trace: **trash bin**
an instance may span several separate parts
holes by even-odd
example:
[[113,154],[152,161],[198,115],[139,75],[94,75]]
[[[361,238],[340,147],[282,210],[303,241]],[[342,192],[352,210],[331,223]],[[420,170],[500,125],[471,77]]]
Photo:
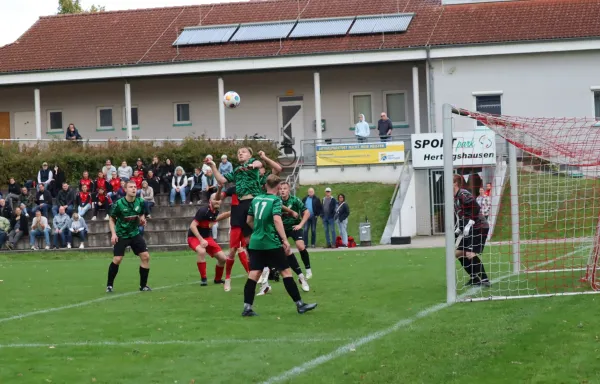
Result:
[[360,246],[370,246],[371,244],[371,226],[369,222],[364,222],[366,223],[359,223],[359,234]]

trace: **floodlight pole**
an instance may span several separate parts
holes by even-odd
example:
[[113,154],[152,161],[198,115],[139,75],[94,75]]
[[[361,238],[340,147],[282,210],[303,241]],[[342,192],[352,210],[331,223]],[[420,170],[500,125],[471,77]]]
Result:
[[455,266],[456,262],[455,257],[454,224],[454,202],[453,179],[453,153],[452,114],[452,107],[448,104],[443,104],[443,153],[444,187],[444,208],[446,267],[447,297],[447,303],[452,303],[456,302],[456,279]]
[[509,143],[509,149],[508,153],[509,157],[509,169],[511,213],[511,223],[512,257],[513,267],[512,269],[514,274],[518,274],[520,271],[520,227],[519,208],[518,185],[517,162],[516,147],[512,144]]

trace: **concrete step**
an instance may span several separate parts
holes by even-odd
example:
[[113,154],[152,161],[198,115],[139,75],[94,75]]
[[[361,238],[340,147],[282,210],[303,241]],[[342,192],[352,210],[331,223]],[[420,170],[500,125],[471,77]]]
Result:
[[[193,216],[184,217],[157,218],[153,215],[151,220],[149,219],[146,226],[146,231],[163,231],[168,230],[183,231],[187,231],[190,225],[193,220]],[[108,221],[104,220],[102,215],[100,220],[87,222],[90,234],[101,233],[109,233],[109,226]],[[219,228],[230,228],[229,220],[224,220],[218,223]]]

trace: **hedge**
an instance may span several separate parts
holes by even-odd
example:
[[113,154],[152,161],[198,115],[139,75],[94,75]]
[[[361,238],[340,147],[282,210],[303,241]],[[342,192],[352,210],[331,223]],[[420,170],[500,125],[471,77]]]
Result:
[[107,143],[76,143],[61,141],[55,141],[32,145],[12,143],[5,143],[0,146],[0,185],[7,186],[9,177],[13,177],[20,182],[30,179],[35,179],[42,163],[47,162],[52,170],[57,163],[62,168],[69,183],[76,183],[81,177],[83,171],[90,171],[90,177],[94,179],[106,162],[109,158],[117,169],[123,160],[133,167],[137,159],[141,158],[146,166],[152,162],[153,156],[158,156],[163,163],[166,158],[171,159],[176,166],[182,166],[186,172],[191,173],[195,167],[201,166],[206,155],[211,154],[217,164],[224,153],[235,166],[237,162],[237,149],[242,146],[250,146],[256,155],[262,149],[272,160],[278,157],[278,151],[273,142],[249,140],[239,141],[224,141],[199,138],[188,138],[181,142],[165,142],[161,143],[133,141],[127,142],[108,141]]

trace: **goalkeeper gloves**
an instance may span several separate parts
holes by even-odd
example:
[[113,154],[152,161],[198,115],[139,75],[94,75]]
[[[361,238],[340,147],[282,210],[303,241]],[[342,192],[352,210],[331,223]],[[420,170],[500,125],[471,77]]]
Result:
[[463,236],[467,236],[469,233],[472,227],[475,222],[473,220],[469,220],[467,224],[464,228],[463,232]]

